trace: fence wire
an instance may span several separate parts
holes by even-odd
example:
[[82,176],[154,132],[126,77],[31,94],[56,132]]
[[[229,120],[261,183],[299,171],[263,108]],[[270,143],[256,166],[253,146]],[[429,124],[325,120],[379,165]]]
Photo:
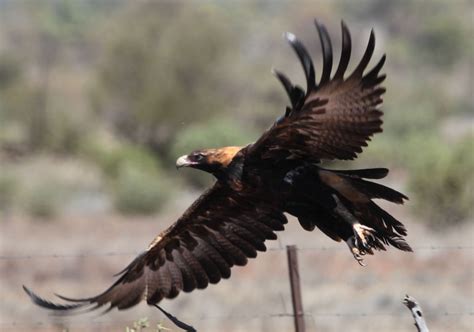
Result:
[[[1,255],[0,256],[0,260],[24,260],[33,259],[56,258],[60,259],[75,258],[100,257],[115,256],[131,256],[138,255],[140,251],[135,251],[119,252],[111,251],[109,252],[97,252],[81,253],[77,254],[73,253],[61,254],[56,253],[36,254]],[[461,250],[474,250],[474,246],[466,245],[440,246],[427,245],[425,246],[420,246],[412,247],[414,251],[424,251]],[[347,251],[347,247],[341,246],[336,247],[334,246],[322,246],[318,247],[298,247],[297,251]],[[279,247],[267,248],[267,251],[286,251],[284,246]]]

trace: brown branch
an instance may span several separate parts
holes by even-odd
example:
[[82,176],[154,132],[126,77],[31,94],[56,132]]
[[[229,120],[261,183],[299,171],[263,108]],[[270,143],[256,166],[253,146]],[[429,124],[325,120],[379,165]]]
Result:
[[421,307],[416,300],[416,299],[408,295],[406,295],[403,301],[403,303],[411,312],[415,321],[415,325],[417,328],[418,332],[429,332],[429,330],[424,318],[423,313]]

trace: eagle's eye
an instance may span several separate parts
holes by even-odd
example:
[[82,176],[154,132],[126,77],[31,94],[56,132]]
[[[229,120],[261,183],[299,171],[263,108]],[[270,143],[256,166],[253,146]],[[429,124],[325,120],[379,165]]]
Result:
[[201,153],[196,153],[194,156],[194,160],[198,162],[203,160],[204,159],[204,155]]

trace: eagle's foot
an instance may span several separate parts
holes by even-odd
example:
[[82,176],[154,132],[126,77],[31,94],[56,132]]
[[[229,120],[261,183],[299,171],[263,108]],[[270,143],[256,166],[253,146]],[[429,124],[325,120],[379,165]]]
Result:
[[353,223],[354,240],[354,244],[359,250],[364,252],[364,254],[367,253],[372,253],[370,243],[374,241],[375,239],[375,234],[374,236],[375,231],[374,229],[363,225],[359,223],[355,223],[354,225]]
[[354,258],[360,266],[366,266],[363,260],[363,256],[366,254],[365,251],[361,250],[356,246],[355,242],[355,238],[356,237],[352,236],[346,242]]

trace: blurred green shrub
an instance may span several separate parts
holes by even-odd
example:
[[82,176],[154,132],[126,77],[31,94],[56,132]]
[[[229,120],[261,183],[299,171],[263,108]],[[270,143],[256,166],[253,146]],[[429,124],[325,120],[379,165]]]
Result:
[[87,120],[85,112],[78,112],[78,108],[63,96],[66,91],[59,91],[51,96],[48,83],[35,84],[19,78],[7,84],[0,82],[0,146],[11,146],[28,152],[43,151],[52,151],[71,155],[76,153],[84,134],[88,119]]
[[146,215],[155,213],[163,206],[169,194],[167,186],[163,177],[158,176],[156,172],[150,172],[130,164],[124,164],[119,170],[118,176],[113,186],[114,203],[117,210],[122,213],[127,214],[131,214]]
[[[227,118],[215,118],[207,122],[192,125],[180,131],[171,147],[171,154],[175,159],[184,154],[188,154],[197,149],[214,148],[226,146],[237,146],[246,145],[252,142],[258,136],[251,128],[242,126],[234,120]],[[183,170],[182,173],[184,177],[190,184],[200,188],[209,185],[212,181],[212,177],[204,172],[193,170]]]
[[146,148],[136,145],[119,142],[112,137],[102,136],[98,135],[84,141],[81,147],[81,151],[82,155],[97,164],[108,181],[109,190],[113,198],[115,208],[120,212],[126,214],[151,214],[157,212],[164,204],[170,195],[169,182],[163,173],[158,160],[154,157],[153,153]]
[[[0,90],[0,143],[3,145],[26,146],[30,147],[32,139],[32,132],[34,116],[33,113],[37,99],[37,89],[25,81],[16,79],[10,84],[3,86]],[[14,127],[14,133],[12,134],[12,127]]]
[[21,71],[20,66],[19,60],[11,54],[0,54],[0,90],[6,88],[20,78]]
[[158,160],[155,159],[150,151],[144,147],[121,142],[113,137],[99,134],[100,135],[92,135],[81,143],[80,151],[82,156],[90,160],[99,166],[106,177],[112,180],[116,179],[119,175],[120,169],[126,164],[130,164],[138,166],[142,169],[149,171],[155,170],[159,168]]
[[416,33],[413,41],[419,49],[421,51],[417,58],[421,60],[425,63],[427,62],[433,64],[436,68],[447,69],[451,69],[452,65],[459,61],[459,58],[469,53],[464,51],[466,44],[472,48],[473,44],[469,37],[467,24],[460,20],[458,15],[440,10],[436,14],[427,16],[427,21],[423,24],[421,29]]
[[106,195],[105,181],[101,178],[100,169],[92,163],[76,158],[59,158],[44,154],[40,156],[22,157],[20,163],[16,160],[10,161],[0,159],[0,211],[6,205],[6,211],[11,210],[15,212],[25,213],[41,219],[48,219],[64,213],[68,215],[77,212],[105,211],[110,205],[110,200]]
[[[348,1],[337,2],[337,4],[346,15],[350,13],[362,21],[380,21],[388,31],[392,33],[391,44],[405,45],[404,50],[400,49],[398,51],[407,52],[408,57],[405,58],[405,67],[411,68],[418,63],[435,68],[436,74],[443,70],[452,70],[452,66],[467,56],[472,55],[472,41],[470,29],[472,19],[467,8],[468,1],[459,0],[455,4],[441,0],[433,0],[429,2],[419,1],[408,2],[403,0],[383,1],[375,1],[367,0],[354,2]],[[399,35],[403,40],[403,44],[398,44],[396,39]],[[408,65],[407,61],[412,63],[414,65]],[[393,55],[393,52],[386,52]]]
[[425,138],[418,140],[417,147],[418,154],[413,154],[409,165],[410,171],[409,188],[412,193],[415,205],[415,212],[433,226],[443,226],[468,220],[468,218],[472,218],[472,203],[474,199],[473,191],[474,187],[474,156],[473,152],[474,142],[474,137],[470,136],[455,144],[449,144],[434,137],[430,139]]
[[15,199],[17,192],[17,181],[10,172],[2,172],[0,175],[0,212],[7,212],[11,210],[14,204]]
[[87,134],[83,134],[93,131],[94,125],[90,125],[91,119],[86,118],[85,114],[78,112],[72,107],[68,107],[65,101],[60,101],[55,108],[57,109],[51,109],[47,119],[49,131],[46,140],[46,148],[54,152],[69,155],[76,155]]
[[[106,39],[101,41],[105,46],[103,57],[98,68],[97,87],[93,95],[93,103],[99,113],[107,116],[117,134],[136,144],[144,144],[155,151],[166,153],[170,142],[174,139],[182,122],[197,121],[221,111],[232,99],[234,92],[233,83],[239,80],[225,67],[234,59],[238,35],[232,27],[232,20],[226,20],[226,24],[220,24],[216,21],[224,19],[230,13],[215,5],[191,6],[186,2],[147,2],[142,5],[130,6],[115,23],[116,25],[110,30]],[[122,21],[135,21],[138,17],[141,23],[131,26],[123,25]]]
[[32,185],[25,194],[24,201],[26,210],[31,216],[45,220],[53,218],[60,212],[60,200],[61,194],[59,188],[48,179],[44,179]]

